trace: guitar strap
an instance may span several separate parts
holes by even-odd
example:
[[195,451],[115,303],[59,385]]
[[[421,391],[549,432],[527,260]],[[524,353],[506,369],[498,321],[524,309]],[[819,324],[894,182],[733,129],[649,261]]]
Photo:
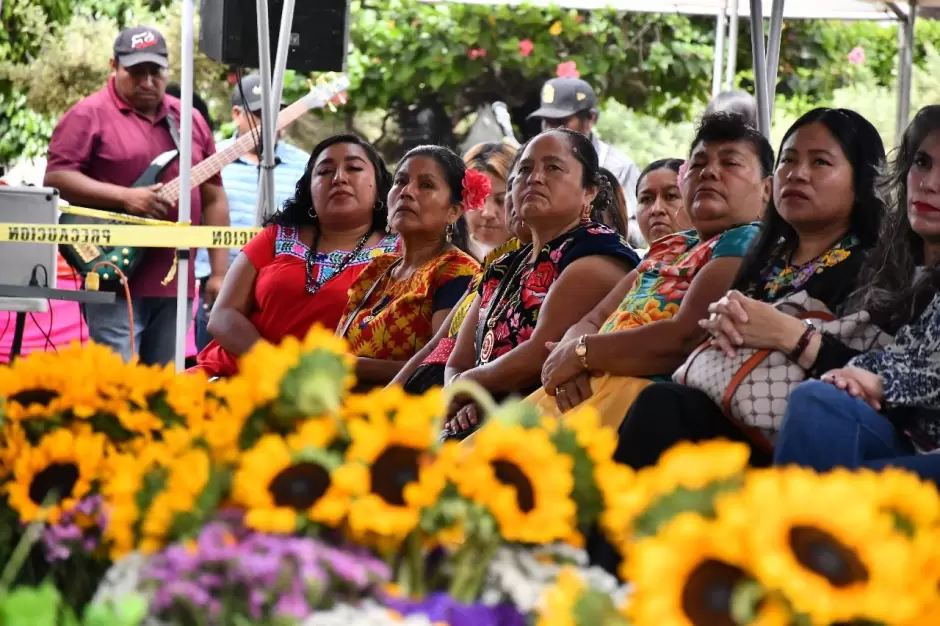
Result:
[[177,121],[171,111],[168,108],[164,121],[168,128],[172,140],[177,150],[180,151],[180,138]]

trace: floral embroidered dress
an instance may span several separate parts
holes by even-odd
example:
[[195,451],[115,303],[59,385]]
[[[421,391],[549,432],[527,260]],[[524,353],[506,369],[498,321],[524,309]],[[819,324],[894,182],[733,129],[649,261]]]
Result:
[[[336,327],[347,301],[347,291],[353,282],[373,259],[395,251],[398,245],[397,235],[386,235],[375,246],[364,248],[347,261],[350,252],[340,251],[312,254],[311,278],[322,286],[313,296],[306,291],[307,264],[310,248],[300,240],[298,228],[270,225],[253,238],[242,250],[257,272],[254,290],[255,308],[248,317],[263,339],[276,344],[288,335],[302,338],[315,323],[331,329]],[[232,376],[237,373],[237,358],[213,340],[197,357],[197,366],[191,369],[205,372],[209,376]]]
[[494,361],[531,337],[538,321],[539,311],[552,286],[567,267],[580,258],[591,256],[605,256],[622,261],[630,270],[639,263],[638,256],[620,235],[606,226],[590,221],[546,243],[538,253],[534,261],[529,261],[533,250],[531,243],[494,261],[484,274],[479,289],[481,300],[478,324],[484,327],[477,332],[476,351],[476,367]]
[[730,229],[702,243],[695,230],[683,231],[661,239],[654,243],[637,269],[637,276],[633,286],[615,312],[611,314],[601,328],[600,333],[616,332],[673,317],[678,311],[682,300],[694,279],[710,260],[725,257],[742,257],[759,231],[759,223],[752,223]]
[[363,271],[349,289],[346,307],[337,329],[339,334],[345,336],[354,355],[385,360],[405,361],[410,358],[432,338],[432,318],[435,312],[453,308],[461,298],[479,267],[473,258],[462,251],[450,249],[426,263],[405,280],[393,280],[391,271],[401,258],[398,254],[389,254],[374,259]]
[[492,263],[508,253],[517,250],[520,246],[519,239],[513,238],[486,254],[481,270],[474,277],[455,310],[448,333],[412,374],[406,382],[404,386],[405,391],[411,394],[421,394],[434,387],[440,387],[444,385],[444,376],[446,364],[456,344],[456,338],[459,332],[460,328],[476,297],[479,284],[485,271]]

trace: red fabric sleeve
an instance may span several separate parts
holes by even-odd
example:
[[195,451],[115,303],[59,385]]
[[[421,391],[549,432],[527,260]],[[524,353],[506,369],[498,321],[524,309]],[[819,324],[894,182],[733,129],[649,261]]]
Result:
[[274,247],[276,236],[277,226],[271,225],[266,227],[246,244],[242,250],[257,271],[259,271],[273,261],[275,253]]
[[54,129],[49,145],[46,172],[63,171],[77,171],[87,174],[90,161],[98,139],[99,127],[97,117],[91,110],[79,103],[66,112]]
[[[198,138],[201,147],[204,153],[204,160],[216,153],[216,146],[210,129],[207,123],[199,112],[193,109],[193,118],[194,129],[198,134]],[[217,173],[216,175],[209,179],[203,184],[210,184],[222,187],[223,185],[221,173]]]

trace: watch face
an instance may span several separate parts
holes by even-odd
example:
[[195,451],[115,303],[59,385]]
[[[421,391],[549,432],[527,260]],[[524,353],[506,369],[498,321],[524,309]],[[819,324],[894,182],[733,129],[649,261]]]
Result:
[[579,357],[584,356],[585,356],[586,352],[586,345],[584,344],[578,344],[575,351],[576,353]]

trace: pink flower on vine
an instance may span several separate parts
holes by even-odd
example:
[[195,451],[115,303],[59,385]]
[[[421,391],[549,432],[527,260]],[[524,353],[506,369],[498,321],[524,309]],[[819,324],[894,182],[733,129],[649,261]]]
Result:
[[579,78],[580,74],[577,69],[577,65],[575,61],[564,62],[559,63],[556,69],[556,76],[562,78]]
[[519,52],[522,57],[528,57],[532,52],[534,48],[533,42],[529,39],[519,41]]
[[866,59],[865,52],[863,48],[859,46],[856,46],[849,52],[848,57],[848,62],[852,65],[860,66],[864,64]]
[[467,56],[471,61],[486,57],[486,50],[482,48],[469,48],[467,51]]

